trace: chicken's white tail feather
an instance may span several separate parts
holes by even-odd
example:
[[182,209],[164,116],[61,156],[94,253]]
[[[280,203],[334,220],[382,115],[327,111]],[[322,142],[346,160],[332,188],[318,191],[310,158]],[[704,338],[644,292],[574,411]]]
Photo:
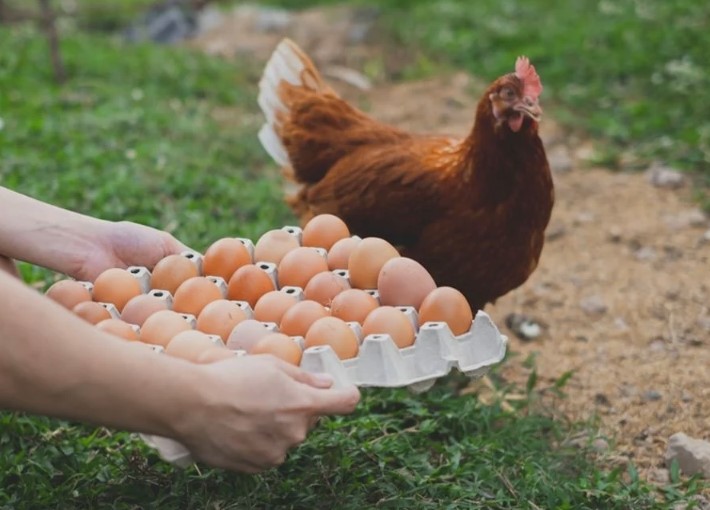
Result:
[[290,164],[287,152],[278,134],[279,115],[288,114],[288,108],[280,98],[278,92],[280,83],[284,81],[297,86],[310,86],[304,83],[304,71],[309,64],[293,42],[288,39],[283,39],[276,48],[266,65],[261,79],[259,83],[259,94],[257,100],[266,118],[266,122],[259,132],[258,138],[265,149],[276,163],[285,166]]

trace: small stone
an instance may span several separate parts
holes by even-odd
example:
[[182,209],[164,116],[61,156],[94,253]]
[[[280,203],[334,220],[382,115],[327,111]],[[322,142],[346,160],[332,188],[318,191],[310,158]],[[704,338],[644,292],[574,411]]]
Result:
[[648,168],[646,175],[649,183],[657,187],[671,189],[675,189],[684,186],[685,178],[682,173],[672,168],[656,163]]
[[620,227],[616,226],[611,226],[607,232],[607,236],[608,240],[614,243],[617,243],[621,241],[622,237],[622,232]]
[[662,468],[656,468],[651,470],[650,471],[648,477],[650,481],[661,485],[665,485],[669,483],[670,479],[670,473],[668,469]]
[[706,244],[710,244],[710,230],[707,230],[701,237],[699,243],[702,245]]
[[698,326],[704,330],[705,331],[710,332],[710,316],[705,316],[698,318],[697,322]]
[[542,332],[541,326],[534,320],[522,314],[512,313],[505,317],[506,326],[520,339],[523,340],[528,341],[538,337]]
[[591,446],[594,451],[599,453],[607,451],[609,449],[609,445],[607,441],[605,439],[601,438],[597,438],[592,442]]
[[586,211],[588,212],[581,212],[576,215],[574,222],[577,224],[586,224],[594,222],[596,217],[595,217],[594,213],[590,212]]
[[680,230],[692,227],[694,228],[706,226],[708,219],[704,212],[698,208],[692,208],[673,215],[668,215],[663,218],[668,228],[672,230]]
[[590,315],[602,315],[607,312],[608,307],[600,296],[590,296],[585,298],[580,301],[580,306],[584,312]]
[[554,173],[567,173],[573,169],[573,161],[569,149],[564,145],[555,145],[548,153],[548,159],[550,167]]
[[607,406],[611,406],[611,402],[610,401],[606,395],[602,393],[597,393],[594,397],[595,403],[601,405]]
[[548,241],[553,241],[562,237],[567,233],[566,227],[561,224],[553,224],[546,230],[545,234]]
[[614,319],[614,324],[616,328],[620,331],[627,331],[630,329],[627,322],[621,317],[618,317]]
[[278,32],[288,27],[292,21],[293,15],[288,11],[283,9],[259,7],[257,12],[257,16],[255,22],[255,27],[258,31],[265,32]]
[[657,401],[662,399],[662,394],[659,392],[655,390],[649,390],[645,392],[644,391],[643,397],[642,397],[644,401]]
[[657,254],[655,249],[651,247],[645,246],[638,249],[634,254],[637,260],[642,261],[651,261],[657,258]]
[[710,443],[706,441],[692,438],[681,432],[672,435],[669,439],[665,457],[666,465],[669,469],[674,459],[676,460],[682,472],[690,476],[700,473],[705,477],[710,477]]
[[686,391],[683,391],[681,395],[681,400],[686,403],[692,402],[693,400],[693,395]]
[[665,351],[666,347],[665,343],[663,340],[655,339],[657,340],[653,340],[649,345],[649,348],[651,352],[660,352]]

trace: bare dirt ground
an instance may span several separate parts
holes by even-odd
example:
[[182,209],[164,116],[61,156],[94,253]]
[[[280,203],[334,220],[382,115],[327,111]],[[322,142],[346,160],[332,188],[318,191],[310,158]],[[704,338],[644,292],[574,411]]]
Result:
[[[502,372],[507,379],[524,383],[530,373],[521,361],[534,352],[541,385],[549,384],[570,369],[575,373],[566,386],[567,399],[555,401],[556,410],[572,418],[598,417],[611,448],[602,456],[610,465],[633,461],[648,480],[661,482],[668,476],[662,460],[668,437],[679,430],[693,437],[710,440],[710,387],[705,382],[710,359],[710,254],[709,223],[691,199],[691,184],[673,190],[651,186],[644,173],[614,172],[586,164],[593,143],[570,136],[554,122],[555,106],[543,103],[545,115],[540,128],[554,174],[557,198],[540,266],[526,284],[485,308],[510,340],[510,352],[520,354],[509,359]],[[391,51],[372,30],[372,13],[340,9],[307,11],[293,15],[242,6],[231,15],[212,19],[211,27],[189,43],[207,52],[232,57],[245,55],[264,62],[283,35],[291,37],[309,53],[336,89],[379,119],[416,131],[465,135],[471,127],[480,83],[462,72],[421,81],[394,83],[387,81],[411,61],[406,53]],[[506,317],[515,312],[526,315],[542,325],[543,334],[532,340],[520,340],[506,325]],[[361,71],[378,57],[385,74],[368,89],[357,74],[342,69]]]

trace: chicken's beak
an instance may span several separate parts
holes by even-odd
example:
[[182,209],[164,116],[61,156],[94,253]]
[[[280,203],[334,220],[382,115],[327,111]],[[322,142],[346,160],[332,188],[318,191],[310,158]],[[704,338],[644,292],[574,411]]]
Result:
[[533,100],[530,96],[526,96],[523,100],[517,103],[513,108],[514,110],[526,115],[537,122],[541,121],[542,110],[539,104],[537,99]]

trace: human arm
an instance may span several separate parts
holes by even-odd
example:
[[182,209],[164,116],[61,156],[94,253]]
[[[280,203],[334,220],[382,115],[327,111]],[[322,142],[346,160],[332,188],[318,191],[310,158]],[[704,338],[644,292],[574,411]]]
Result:
[[281,463],[289,449],[303,440],[316,417],[324,414],[352,412],[359,399],[357,388],[331,389],[329,379],[315,376],[270,356],[237,357],[208,365],[199,365],[139,348],[134,344],[105,334],[4,272],[0,272],[0,408],[15,410],[173,438],[184,444],[195,458],[213,466],[248,472],[256,472]]
[[7,189],[0,186],[0,255],[35,264],[78,279],[93,281],[102,271],[111,267],[126,267],[130,265],[142,265],[150,268],[162,258],[172,253],[189,249],[168,233],[146,226],[127,221],[114,222],[95,218],[55,206]]

